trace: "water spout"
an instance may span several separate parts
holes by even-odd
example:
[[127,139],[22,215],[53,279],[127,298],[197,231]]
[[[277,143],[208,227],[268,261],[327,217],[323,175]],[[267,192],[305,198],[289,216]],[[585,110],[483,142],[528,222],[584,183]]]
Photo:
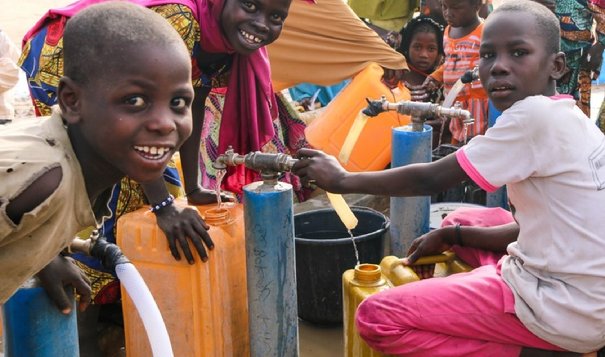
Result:
[[219,155],[213,164],[213,168],[217,170],[223,170],[227,168],[227,166],[235,166],[243,164],[246,167],[260,172],[262,177],[272,181],[276,179],[280,172],[290,171],[293,166],[298,160],[293,158],[289,155],[281,153],[271,153],[253,152],[243,155],[234,152],[233,148],[230,145],[224,154]]
[[383,111],[392,110],[396,111],[401,114],[410,115],[414,118],[417,118],[417,122],[412,122],[413,131],[422,131],[425,118],[440,116],[451,117],[457,117],[462,118],[464,122],[472,122],[471,114],[468,110],[464,110],[457,106],[450,108],[432,103],[408,101],[402,101],[394,103],[388,102],[384,97],[377,101],[368,101],[369,105],[368,107],[376,115]]

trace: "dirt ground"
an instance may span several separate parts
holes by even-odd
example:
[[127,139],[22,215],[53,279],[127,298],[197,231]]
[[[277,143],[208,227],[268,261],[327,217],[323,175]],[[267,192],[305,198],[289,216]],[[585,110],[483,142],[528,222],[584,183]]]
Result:
[[[49,9],[64,6],[75,0],[30,0],[24,1],[4,0],[0,0],[0,7],[2,10],[0,13],[0,29],[9,35],[13,42],[20,48],[22,39],[25,34]],[[21,73],[21,78],[19,82],[12,92],[14,98],[15,114],[16,119],[26,118],[34,115],[24,73]]]
[[0,28],[8,34],[15,43],[19,46],[23,36],[44,13],[50,8],[64,6],[74,1],[72,0],[30,0],[24,1],[4,0],[0,0],[0,8],[2,8],[2,12],[0,12]]

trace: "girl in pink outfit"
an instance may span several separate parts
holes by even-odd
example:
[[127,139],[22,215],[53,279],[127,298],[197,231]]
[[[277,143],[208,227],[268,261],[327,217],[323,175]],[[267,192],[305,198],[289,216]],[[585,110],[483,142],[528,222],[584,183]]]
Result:
[[357,307],[356,324],[360,336],[373,348],[385,354],[405,356],[527,356],[534,352],[543,355],[579,355],[596,351],[605,345],[603,325],[605,318],[605,221],[601,216],[605,202],[605,136],[575,104],[574,98],[557,96],[555,82],[565,71],[565,58],[560,49],[558,20],[547,8],[534,2],[510,0],[502,4],[486,20],[480,50],[479,73],[482,83],[495,107],[502,113],[495,125],[454,153],[435,162],[409,165],[382,171],[351,173],[344,170],[334,158],[316,150],[302,149],[297,155],[302,158],[293,168],[305,184],[310,181],[329,192],[403,196],[429,195],[469,179],[490,193],[505,184],[514,221],[492,227],[448,226],[419,237],[414,243],[405,263],[414,262],[418,257],[435,254],[451,249],[478,268],[472,271],[443,278],[425,279],[383,291],[369,297]]

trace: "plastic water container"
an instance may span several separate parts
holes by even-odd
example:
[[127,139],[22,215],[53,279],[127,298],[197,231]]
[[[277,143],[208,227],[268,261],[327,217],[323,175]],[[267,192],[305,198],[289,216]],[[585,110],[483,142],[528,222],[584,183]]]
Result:
[[[359,112],[367,106],[366,98],[375,99],[385,96],[389,101],[394,102],[411,99],[409,91],[399,89],[392,91],[380,81],[384,71],[378,64],[372,63],[354,77],[350,83],[332,100],[321,114],[309,124],[305,131],[306,140],[315,148],[320,149],[331,155],[338,157],[345,140]],[[367,171],[384,169],[391,160],[391,128],[406,125],[410,122],[410,117],[401,115],[394,111],[388,111],[368,120],[352,150],[348,163],[343,165],[348,171]]]
[[[145,208],[126,214],[118,220],[117,235],[118,245],[139,271],[156,301],[166,324],[175,356],[182,357],[233,356],[249,356],[248,316],[246,274],[246,262],[243,219],[243,208],[241,204],[232,204],[227,208],[216,209],[216,204],[197,207],[207,223],[211,226],[209,233],[215,245],[214,249],[208,252],[209,258],[204,264],[197,256],[195,265],[189,265],[184,257],[177,262],[170,253],[167,240],[157,225],[154,214]],[[122,291],[127,356],[133,357],[152,356],[151,351],[143,325],[133,304],[126,292]],[[185,205],[184,200],[177,200],[176,204]]]
[[[2,306],[3,320],[3,328],[4,356],[9,357],[75,357],[79,356],[79,350],[75,298],[73,301],[72,310],[69,315],[63,315],[49,297],[36,279],[31,279],[22,287]],[[66,289],[67,295],[73,298],[72,289]]]
[[366,298],[371,295],[390,288],[391,284],[381,275],[381,266],[374,264],[361,264],[352,269],[345,271],[342,277],[343,303],[343,316],[345,355],[347,357],[376,357],[384,355],[371,349],[360,337],[355,327],[355,313],[360,303]]
[[[438,255],[422,257],[415,262],[415,265],[435,265],[434,277],[444,277],[456,273],[471,271],[473,269],[462,261],[452,252],[445,252]],[[393,286],[397,286],[420,280],[420,279],[411,267],[403,265],[400,258],[393,256],[386,256],[381,261],[380,266],[385,277]]]

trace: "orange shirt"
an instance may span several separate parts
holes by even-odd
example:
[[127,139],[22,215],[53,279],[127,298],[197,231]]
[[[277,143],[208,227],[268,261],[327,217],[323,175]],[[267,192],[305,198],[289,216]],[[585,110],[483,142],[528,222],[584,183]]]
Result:
[[[444,95],[446,96],[458,80],[467,70],[471,70],[477,65],[480,58],[479,53],[483,23],[481,23],[469,34],[461,38],[455,39],[449,37],[450,26],[447,26],[444,35],[444,44],[445,60],[443,65],[430,75],[431,77],[443,83],[444,89]],[[488,99],[487,94],[479,81],[473,81],[472,83],[466,84],[456,97],[455,101],[460,102],[463,109],[468,109],[474,119],[474,123],[465,128],[460,118],[455,118],[450,121],[449,129],[452,134],[453,143],[460,143],[476,135],[483,134],[487,130],[488,124]]]
[[[445,96],[449,92],[457,80],[468,70],[472,69],[477,65],[480,58],[479,52],[483,23],[481,23],[469,35],[457,39],[453,39],[449,37],[450,26],[447,26],[444,33],[444,44],[445,60],[442,66],[430,75],[437,80],[443,83]],[[470,84],[465,85],[464,89],[459,93],[456,100],[460,101],[464,101],[471,98],[476,99],[487,99],[487,95],[479,81],[475,81]]]

